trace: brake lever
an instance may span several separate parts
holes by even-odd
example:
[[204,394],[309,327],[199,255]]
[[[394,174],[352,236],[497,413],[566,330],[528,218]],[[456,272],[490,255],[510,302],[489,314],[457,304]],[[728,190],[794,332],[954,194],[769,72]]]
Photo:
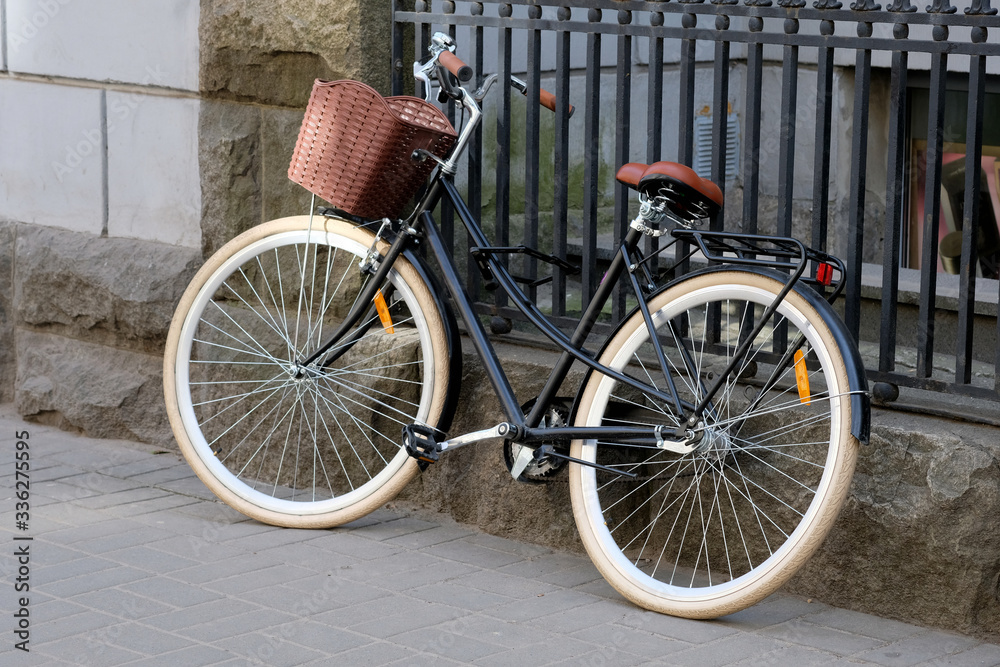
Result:
[[494,73],[487,76],[483,83],[476,91],[473,95],[473,99],[477,102],[476,103],[481,105],[488,92],[498,79],[498,75]]

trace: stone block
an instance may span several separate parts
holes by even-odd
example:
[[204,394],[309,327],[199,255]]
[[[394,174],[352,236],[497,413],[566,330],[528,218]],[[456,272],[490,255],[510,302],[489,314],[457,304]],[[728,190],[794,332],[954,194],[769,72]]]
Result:
[[7,402],[13,399],[13,387],[15,371],[14,334],[13,270],[14,264],[14,245],[16,228],[14,224],[0,222],[0,402]]
[[15,406],[19,414],[70,430],[77,430],[93,437],[132,440],[173,447],[173,439],[162,398],[162,357],[120,350],[53,335],[23,330],[17,333],[17,375],[15,385]]
[[50,84],[5,79],[0,81],[0,181],[0,218],[100,234],[103,228],[104,209],[102,165],[103,125],[101,114],[101,91]]
[[1000,512],[1000,442],[995,428],[898,412],[877,411],[873,418],[872,443],[861,450],[850,497],[841,516],[824,545],[792,583],[789,589],[816,597],[828,603],[886,617],[980,635],[993,641],[1000,640],[1000,537],[996,529],[996,517]]
[[203,101],[200,108],[198,135],[202,209],[201,226],[202,251],[207,258],[233,237],[262,222],[262,185],[261,112],[259,108],[244,104],[212,101]]
[[304,112],[298,110],[264,109],[262,113],[263,186],[263,215],[265,221],[287,216],[307,213],[310,209],[311,193],[289,179],[287,175],[289,163],[296,143]]
[[16,248],[15,318],[17,326],[46,329],[51,332],[113,346],[154,353],[161,353],[170,319],[184,289],[201,262],[200,251],[135,240],[102,238],[90,235],[27,225],[19,227]]
[[282,106],[304,108],[314,79],[354,78],[370,82],[384,93],[388,92],[391,34],[390,3],[318,3],[308,0],[251,1],[238,3],[227,0],[205,0],[201,19],[201,90],[210,96]]
[[108,235],[150,240],[190,247],[201,246],[201,196],[199,184],[198,109],[200,103],[196,100],[109,91],[107,95],[108,151]]
[[68,0],[8,0],[6,7],[8,26],[7,44],[10,70],[17,72],[198,90],[198,33],[200,5],[199,0],[181,0],[158,3],[138,3],[127,0],[91,0],[87,2],[72,2]]

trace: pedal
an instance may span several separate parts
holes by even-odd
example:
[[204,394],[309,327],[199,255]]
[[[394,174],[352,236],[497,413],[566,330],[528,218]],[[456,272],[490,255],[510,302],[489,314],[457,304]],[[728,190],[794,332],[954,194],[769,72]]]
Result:
[[436,437],[442,432],[429,426],[418,424],[411,424],[403,427],[403,443],[408,455],[414,458],[419,462],[419,467],[423,471],[431,464],[439,461],[441,449]]

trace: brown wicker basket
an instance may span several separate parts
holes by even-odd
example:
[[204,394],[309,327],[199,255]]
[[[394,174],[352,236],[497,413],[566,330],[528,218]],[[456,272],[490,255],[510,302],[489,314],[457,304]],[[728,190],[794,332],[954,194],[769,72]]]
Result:
[[433,161],[416,162],[410,158],[415,149],[424,149],[440,157],[446,155],[457,138],[456,132],[444,114],[431,104],[414,97],[383,97],[370,87],[357,81],[315,81],[288,172],[289,178],[336,207],[359,217],[370,218],[397,217],[419,188],[435,165]]

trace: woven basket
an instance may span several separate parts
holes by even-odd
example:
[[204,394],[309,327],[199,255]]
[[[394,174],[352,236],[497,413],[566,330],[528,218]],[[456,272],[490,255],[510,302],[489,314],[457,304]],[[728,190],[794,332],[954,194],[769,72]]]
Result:
[[435,165],[433,161],[416,162],[410,158],[415,149],[424,149],[441,158],[446,155],[457,138],[455,130],[441,111],[419,98],[405,96],[384,98],[368,85],[354,81],[330,81],[317,80],[314,85],[288,172],[289,178],[336,207],[359,217],[374,219],[383,217],[396,218],[421,186]]

